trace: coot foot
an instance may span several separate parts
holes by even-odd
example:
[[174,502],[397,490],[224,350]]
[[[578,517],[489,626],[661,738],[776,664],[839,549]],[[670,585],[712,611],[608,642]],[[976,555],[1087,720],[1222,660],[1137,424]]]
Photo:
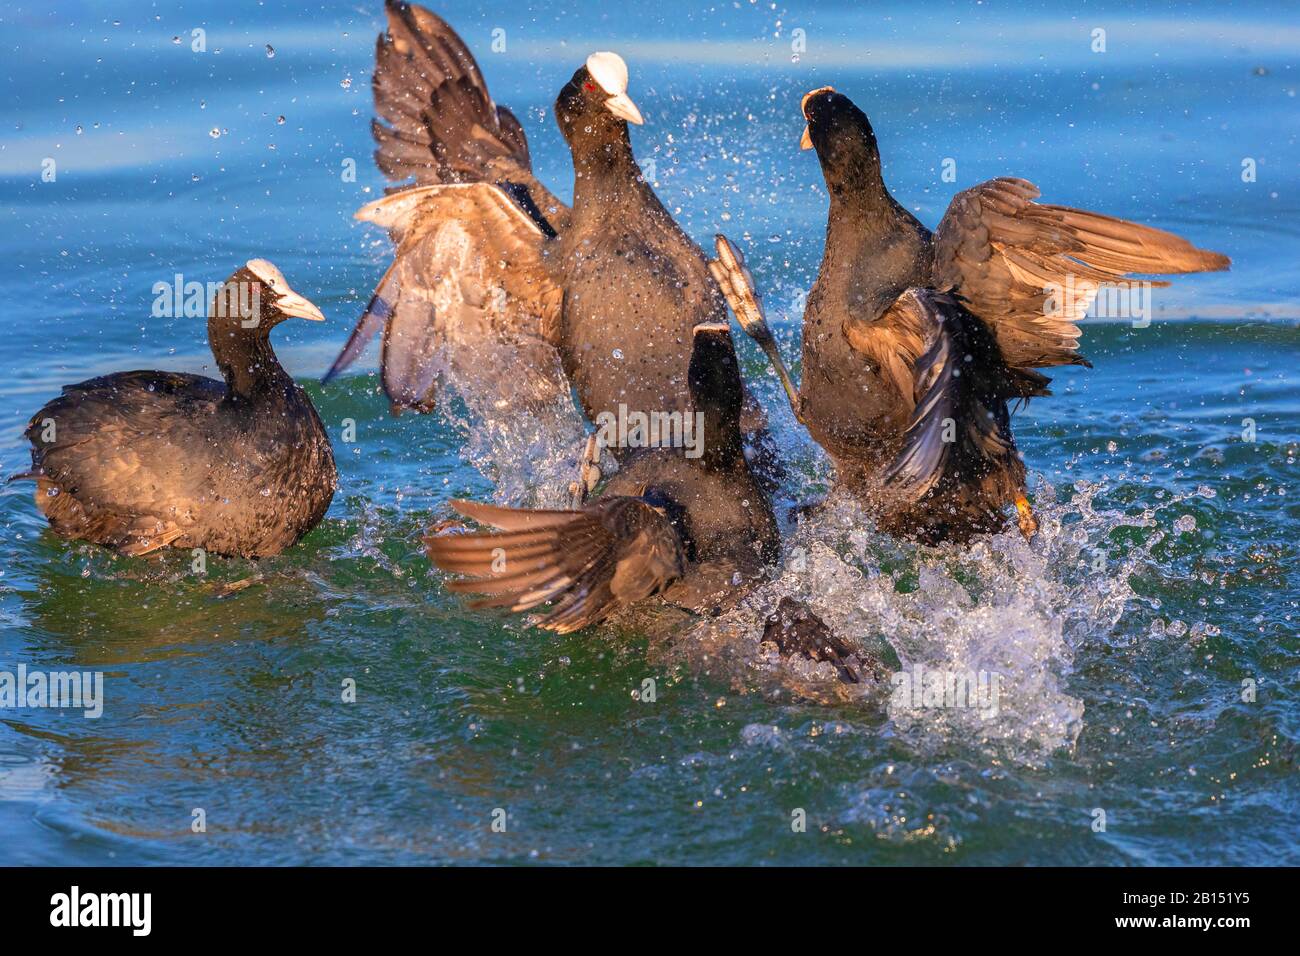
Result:
[[571,497],[571,510],[577,510],[581,508],[600,481],[602,476],[599,464],[601,447],[598,433],[592,433],[588,438],[579,466],[579,480],[570,483],[569,490]]
[[801,655],[820,662],[828,662],[834,665],[842,683],[855,684],[878,677],[879,664],[869,659],[865,662],[808,607],[789,597],[782,597],[775,612],[768,617],[762,641],[775,643],[783,656]]
[[720,287],[738,322],[749,336],[756,342],[768,357],[785,390],[796,419],[803,423],[797,390],[781,357],[773,336],[768,325],[750,273],[745,264],[743,254],[724,236],[719,234],[714,237],[718,258],[708,262],[710,271]]
[[1018,516],[1018,525],[1022,534],[1027,541],[1032,540],[1038,530],[1038,522],[1026,497],[1022,494],[1015,500]]

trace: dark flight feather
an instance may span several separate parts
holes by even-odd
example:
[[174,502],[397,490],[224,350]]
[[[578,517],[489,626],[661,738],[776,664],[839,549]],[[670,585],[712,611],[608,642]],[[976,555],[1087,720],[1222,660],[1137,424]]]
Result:
[[933,329],[932,343],[915,365],[916,402],[900,453],[884,474],[885,483],[912,504],[933,492],[938,498],[963,488],[980,488],[990,510],[995,511],[1018,495],[1024,479],[1024,468],[1012,435],[1007,400],[1044,394],[1045,377],[1009,368],[1003,360],[993,335],[956,297],[927,290],[914,292],[913,298]]
[[424,539],[429,558],[442,569],[469,577],[447,583],[450,590],[486,595],[473,603],[474,607],[507,607],[514,611],[528,611],[550,602],[551,606],[537,626],[565,633],[586,627],[621,609],[660,592],[684,573],[686,560],[681,540],[671,521],[641,498],[618,496],[603,499],[579,511],[565,512],[516,510],[461,501],[452,502],[458,512],[479,522],[511,530],[495,532],[433,536]]

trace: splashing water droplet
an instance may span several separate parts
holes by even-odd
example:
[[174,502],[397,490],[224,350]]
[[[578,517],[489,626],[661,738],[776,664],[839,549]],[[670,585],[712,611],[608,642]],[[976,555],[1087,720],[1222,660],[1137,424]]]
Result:
[[275,58],[276,52],[271,44],[266,44],[266,55],[268,59]]

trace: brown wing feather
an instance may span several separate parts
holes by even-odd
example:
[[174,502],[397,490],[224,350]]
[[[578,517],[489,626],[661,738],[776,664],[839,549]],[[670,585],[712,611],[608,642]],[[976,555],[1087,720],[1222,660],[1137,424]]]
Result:
[[1012,500],[1024,483],[1024,466],[1018,454],[1010,428],[1008,400],[1045,394],[1046,378],[1037,373],[1007,367],[986,324],[970,313],[954,295],[914,289],[904,297],[932,329],[930,348],[916,361],[915,382],[916,402],[900,453],[884,474],[886,482],[910,501],[917,501],[937,487],[944,496],[964,490],[971,503],[991,513]]
[[[201,461],[213,439],[205,430],[226,391],[219,382],[194,375],[156,371],[133,371],[111,375],[68,386],[30,420],[25,434],[32,445],[32,476],[37,479],[36,503],[58,533],[106,544],[126,554],[143,554],[166,546],[190,528],[204,508],[206,471]],[[55,425],[56,440],[46,444],[42,434],[47,420]]]
[[413,178],[420,185],[477,182],[509,182],[523,185],[554,224],[567,220],[568,210],[532,174],[526,136],[516,116],[493,102],[479,67],[467,45],[443,19],[421,6],[387,0],[388,33],[378,38],[372,85],[377,119],[372,122],[376,164],[393,182]]
[[1014,367],[1088,363],[1077,350],[1080,331],[1076,324],[1091,306],[1098,287],[1136,275],[1163,275],[1227,269],[1231,262],[1226,256],[1199,248],[1171,233],[1092,212],[1034,202],[1040,193],[1036,186],[1022,179],[999,178],[957,194],[936,231],[934,288],[960,293],[971,310],[990,325],[1007,362]]
[[376,161],[387,176],[397,181],[412,176],[422,183],[464,182],[478,180],[484,167],[494,160],[508,159],[527,170],[527,154],[503,133],[498,114],[472,53],[451,27],[437,15],[422,7],[390,0],[386,4],[389,31],[378,39],[372,85],[376,112],[389,126],[376,122],[373,129],[377,144]]
[[907,290],[893,303],[877,321],[867,322],[849,320],[843,323],[843,333],[854,350],[866,356],[903,399],[910,404],[913,400],[914,365],[923,353],[933,336],[932,322],[919,306],[913,290]]
[[577,630],[662,591],[685,572],[686,557],[680,537],[669,519],[638,497],[609,497],[578,511],[529,511],[458,501],[452,507],[474,520],[504,529],[498,532],[430,536],[424,539],[428,556],[440,569],[468,576],[448,583],[449,590],[483,595],[474,607],[507,607],[514,611],[527,611],[548,603],[552,606],[537,626],[563,633]]
[[433,407],[436,381],[445,373],[463,394],[491,390],[490,401],[538,405],[567,396],[569,387],[550,337],[557,326],[562,294],[545,270],[541,250],[544,235],[538,225],[496,186],[481,183],[411,188],[362,207],[356,217],[388,228],[399,243],[395,258],[327,378],[331,378],[362,354],[369,338],[383,329],[383,384],[394,406],[428,410]]

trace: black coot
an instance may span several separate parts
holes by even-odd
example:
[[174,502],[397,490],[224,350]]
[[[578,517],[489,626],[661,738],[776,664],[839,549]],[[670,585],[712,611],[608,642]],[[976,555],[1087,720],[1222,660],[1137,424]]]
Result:
[[311,302],[292,291],[276,266],[257,258],[235,272],[219,290],[208,320],[209,345],[225,382],[194,375],[159,371],[126,371],[69,386],[34,416],[25,432],[32,445],[32,471],[22,476],[37,481],[36,502],[57,534],[110,546],[123,554],[138,555],[168,546],[250,557],[273,555],[294,544],[323,518],[336,488],[337,476],[329,439],[311,402],[280,365],[268,340],[271,329],[290,315],[320,322],[324,316]]
[[[561,90],[554,105],[557,122],[571,150],[575,173],[573,209],[564,206],[532,173],[526,135],[512,112],[494,103],[470,50],[445,21],[422,7],[388,0],[388,33],[379,40],[374,78],[376,160],[395,182],[413,177],[416,184],[363,207],[357,217],[388,228],[397,244],[394,262],[380,281],[372,300],[326,380],[359,357],[369,338],[383,329],[383,385],[393,405],[427,411],[436,405],[439,378],[448,376],[460,389],[488,389],[495,408],[568,399],[572,385],[592,421],[603,413],[689,411],[687,373],[695,324],[726,320],[726,306],[701,251],[661,205],[633,153],[627,124],[643,121],[628,91],[628,66],[613,52],[594,52]],[[752,441],[765,433],[762,408],[747,399],[743,429]]]
[[[1076,349],[1081,331],[1075,323],[1087,313],[1099,287],[1139,275],[1185,273],[1228,268],[1228,257],[1197,248],[1174,234],[1099,214],[1035,202],[1039,190],[1022,179],[994,179],[956,195],[934,235],[896,201],[884,185],[876,138],[867,117],[848,98],[828,87],[806,94],[801,105],[807,124],[802,145],[817,150],[830,200],[824,257],[803,318],[801,384],[794,402],[796,413],[835,461],[839,482],[874,508],[884,529],[928,541],[959,540],[1005,527],[1005,510],[1015,504],[1023,533],[1031,536],[1036,526],[1025,493],[1025,469],[1011,433],[1009,403],[1047,394],[1048,379],[1033,368],[1087,362]],[[720,236],[714,270],[738,317],[770,355],[776,354],[739,254]]]

